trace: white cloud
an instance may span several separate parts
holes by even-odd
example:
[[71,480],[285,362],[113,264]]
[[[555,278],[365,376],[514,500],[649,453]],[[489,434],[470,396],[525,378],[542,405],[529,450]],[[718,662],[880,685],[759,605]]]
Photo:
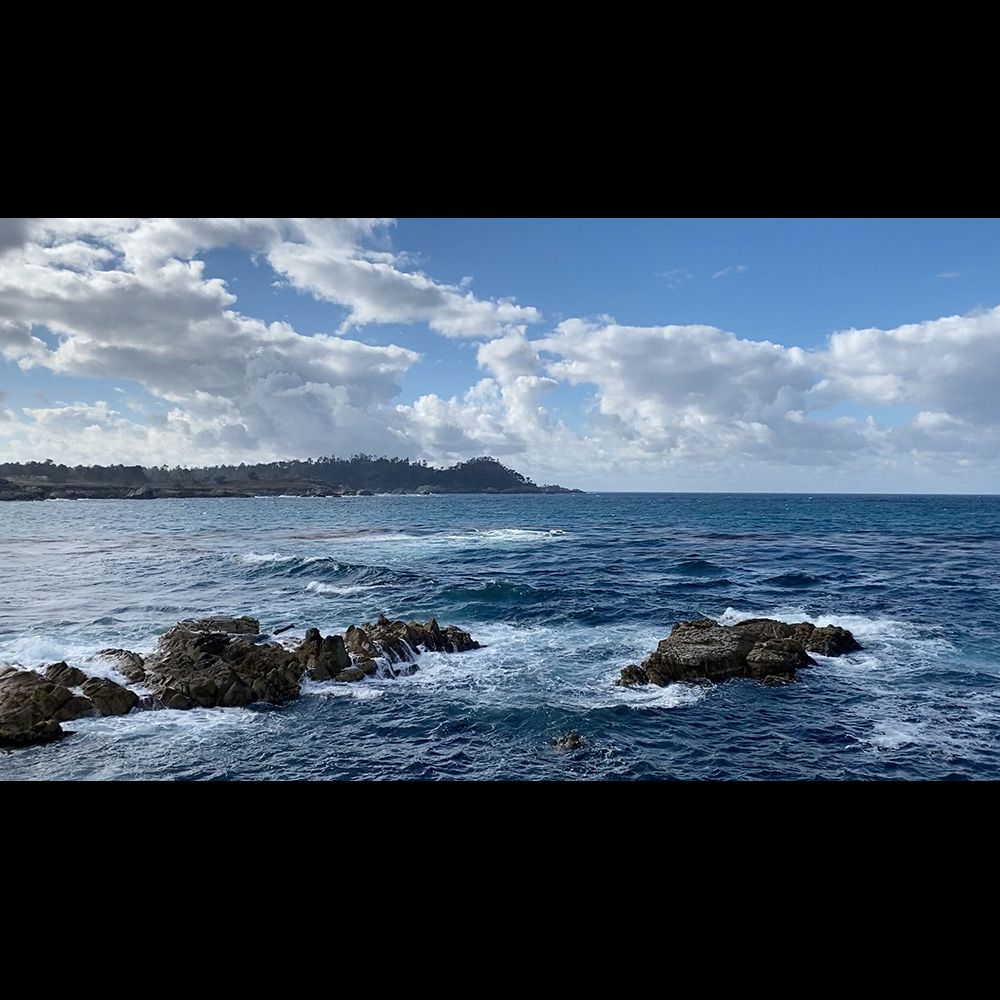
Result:
[[1000,395],[997,391],[997,379],[1000,372],[1000,307],[992,309],[884,330],[874,328],[839,332],[830,336],[828,349],[818,358],[828,375],[815,394],[821,399],[849,399],[882,405],[906,405],[946,412],[981,425],[1000,421]]
[[948,280],[960,278],[962,273],[954,271],[946,271],[935,274],[935,278]]
[[712,274],[711,277],[714,281],[720,279],[730,274],[740,274],[745,273],[749,268],[743,264],[736,264],[724,268]]

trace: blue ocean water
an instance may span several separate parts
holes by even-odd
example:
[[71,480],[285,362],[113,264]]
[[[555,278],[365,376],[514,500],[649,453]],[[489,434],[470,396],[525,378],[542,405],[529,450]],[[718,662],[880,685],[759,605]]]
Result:
[[[488,646],[457,655],[425,654],[413,676],[347,685],[307,682],[303,698],[282,707],[150,712],[70,723],[75,734],[56,744],[0,753],[0,778],[421,779],[849,779],[1000,778],[1000,497],[597,494],[577,496],[408,496],[0,503],[0,661],[32,666],[65,659],[92,673],[115,674],[94,652],[110,644],[146,652],[176,619],[222,611],[258,615],[265,630],[295,622],[284,638],[295,642],[309,625],[333,632],[384,614],[459,624]],[[802,671],[800,683],[776,689],[741,679],[717,686],[619,689],[611,685],[623,665],[640,660],[677,620],[705,615],[728,622],[759,615],[842,625],[854,631],[866,650]],[[582,750],[560,755],[548,741],[574,728],[585,739]]]

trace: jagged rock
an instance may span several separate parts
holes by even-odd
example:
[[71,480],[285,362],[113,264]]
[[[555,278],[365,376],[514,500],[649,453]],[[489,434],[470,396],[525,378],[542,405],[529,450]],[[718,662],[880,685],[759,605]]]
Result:
[[[156,651],[145,662],[147,682],[151,682],[155,693],[167,708],[238,706],[259,702],[281,703],[297,696],[304,667],[294,653],[276,644],[255,642],[249,637],[259,635],[259,622],[252,618],[213,617],[192,622],[180,622],[161,637]],[[220,626],[233,632],[217,630]]]
[[[416,668],[414,661],[421,651],[462,652],[481,647],[467,632],[455,626],[440,627],[436,619],[430,619],[425,623],[387,619],[383,614],[375,623],[349,627],[344,636],[345,647],[354,657],[354,667],[361,669],[366,676],[377,671],[376,659],[381,658],[387,662],[386,672],[392,676],[413,672]],[[340,676],[334,679],[354,679]]]
[[351,657],[346,648],[344,638],[339,635],[333,635],[322,638],[318,629],[310,627],[303,642],[295,651],[295,655],[304,666],[309,677],[314,680],[330,680],[343,670],[351,667]]
[[73,700],[73,695],[66,687],[46,680],[40,675],[31,671],[20,671],[15,669],[6,671],[0,678],[0,746],[21,746],[58,740],[65,735],[56,717],[60,710]]
[[116,716],[128,714],[138,703],[139,699],[135,693],[120,685],[108,679],[95,677],[87,680],[82,686],[83,694],[91,700],[102,716]]
[[47,667],[44,675],[47,680],[70,688],[79,686],[87,680],[87,675],[80,669],[68,666],[65,660]]
[[671,633],[639,666],[632,664],[622,669],[620,678],[614,682],[622,687],[652,683],[660,686],[679,681],[723,681],[731,677],[750,677],[771,684],[785,683],[794,680],[796,669],[816,664],[807,651],[830,655],[839,655],[862,648],[848,630],[833,626],[818,629],[809,623],[790,624],[769,619],[751,619],[728,627],[708,618],[674,624]]
[[98,650],[99,655],[115,661],[118,671],[131,682],[137,682],[145,679],[144,660],[140,654],[128,650],[112,648]]
[[573,731],[559,736],[553,739],[552,743],[557,751],[570,751],[579,749],[583,745],[583,741],[581,737],[577,732]]

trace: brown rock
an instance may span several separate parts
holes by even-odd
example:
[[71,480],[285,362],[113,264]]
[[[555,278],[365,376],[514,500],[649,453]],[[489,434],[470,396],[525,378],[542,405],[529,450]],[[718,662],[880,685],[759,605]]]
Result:
[[45,678],[53,683],[60,684],[68,688],[80,686],[86,681],[87,675],[80,669],[68,666],[65,661],[48,666],[45,671]]
[[128,714],[138,703],[139,699],[135,693],[120,685],[108,679],[95,677],[87,680],[82,687],[83,693],[93,704],[102,716],[116,716]]
[[31,671],[14,670],[6,670],[0,678],[0,746],[22,746],[60,739],[65,734],[55,717],[59,711],[73,699],[72,693],[65,687],[46,680],[40,675]]
[[639,666],[633,664],[623,668],[616,684],[629,687],[650,682],[661,686],[678,681],[723,681],[732,677],[748,677],[774,684],[793,681],[797,669],[816,664],[806,650],[837,656],[861,648],[849,631],[832,625],[819,629],[808,623],[790,624],[768,619],[752,619],[726,627],[709,618],[674,624],[671,633]]

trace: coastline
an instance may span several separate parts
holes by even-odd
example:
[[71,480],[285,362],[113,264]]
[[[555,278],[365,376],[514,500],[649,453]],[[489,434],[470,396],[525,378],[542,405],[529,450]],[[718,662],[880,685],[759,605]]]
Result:
[[331,486],[314,482],[254,482],[201,487],[117,486],[90,484],[46,484],[0,481],[0,501],[28,501],[98,499],[128,500],[283,497],[336,498],[355,496],[418,495],[547,495],[584,494],[582,490],[554,486],[534,487],[529,486],[500,489],[489,487],[480,490],[452,489],[441,487],[398,488],[378,491]]

